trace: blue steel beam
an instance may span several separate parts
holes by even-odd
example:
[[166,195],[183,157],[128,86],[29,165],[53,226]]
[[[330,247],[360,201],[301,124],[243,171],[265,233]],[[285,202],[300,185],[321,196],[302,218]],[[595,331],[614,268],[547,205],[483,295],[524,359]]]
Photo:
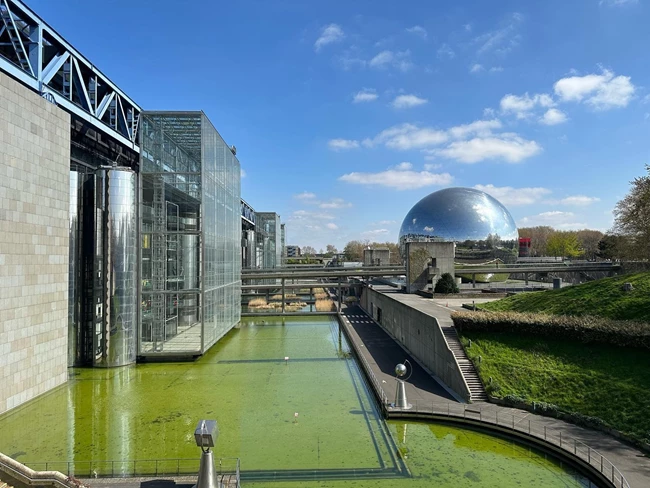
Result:
[[[138,152],[137,131],[141,108],[98,69],[20,0],[0,0],[0,69],[64,109],[89,123],[96,129]],[[48,59],[44,59],[44,52],[48,52]]]

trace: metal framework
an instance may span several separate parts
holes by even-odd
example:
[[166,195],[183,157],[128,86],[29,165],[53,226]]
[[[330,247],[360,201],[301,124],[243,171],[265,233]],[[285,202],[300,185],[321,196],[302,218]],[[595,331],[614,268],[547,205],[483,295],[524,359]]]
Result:
[[137,134],[141,108],[30,9],[19,0],[0,0],[0,69],[39,93],[44,97],[91,124],[95,128],[138,152]]

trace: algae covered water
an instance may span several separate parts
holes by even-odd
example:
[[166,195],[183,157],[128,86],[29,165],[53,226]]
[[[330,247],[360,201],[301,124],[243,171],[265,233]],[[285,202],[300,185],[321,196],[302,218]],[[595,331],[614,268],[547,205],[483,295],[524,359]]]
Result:
[[68,384],[0,418],[0,451],[38,469],[43,461],[70,463],[78,468],[88,461],[118,461],[110,468],[118,475],[128,461],[183,458],[198,459],[200,452],[194,443],[193,432],[199,418],[217,419],[220,431],[215,457],[239,457],[246,486],[398,486],[507,486],[549,487],[590,486],[583,477],[534,451],[504,439],[445,425],[425,423],[383,422],[336,320],[330,317],[244,318],[241,324],[196,362],[148,364],[112,369],[71,369]]

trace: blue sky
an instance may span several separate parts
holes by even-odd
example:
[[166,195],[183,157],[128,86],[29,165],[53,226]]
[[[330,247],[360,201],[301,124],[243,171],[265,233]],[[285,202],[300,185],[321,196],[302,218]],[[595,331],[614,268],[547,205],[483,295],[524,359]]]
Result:
[[406,2],[370,1],[239,0],[235,2],[115,0],[102,2],[27,0],[27,4],[145,109],[204,110],[228,143],[236,145],[243,170],[242,195],[257,211],[277,211],[287,225],[288,243],[322,248],[331,243],[340,248],[351,239],[396,241],[401,221],[412,205],[429,193],[448,186],[478,187],[492,194],[508,207],[519,226],[548,225],[563,229],[593,228],[605,231],[611,226],[613,205],[628,192],[630,179],[643,174],[650,148],[650,0]]

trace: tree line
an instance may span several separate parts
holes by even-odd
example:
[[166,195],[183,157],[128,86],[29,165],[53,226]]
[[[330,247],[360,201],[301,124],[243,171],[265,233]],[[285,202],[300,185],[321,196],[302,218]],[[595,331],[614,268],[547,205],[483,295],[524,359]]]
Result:
[[[614,224],[611,230],[606,233],[591,229],[573,230],[558,230],[548,226],[523,227],[519,229],[519,237],[531,238],[530,256],[549,256],[571,258],[579,258],[591,260],[602,259],[650,260],[650,165],[644,165],[647,175],[635,178],[631,183],[631,188],[628,194],[616,204],[614,211]],[[363,250],[370,248],[388,248],[391,252],[390,256],[391,264],[401,264],[402,260],[399,251],[398,244],[390,242],[380,243],[376,242],[354,240],[347,243],[343,251],[346,261],[363,261]],[[332,256],[339,253],[335,246],[327,245],[326,251],[321,250],[321,254]],[[314,248],[307,246],[302,250],[304,254],[317,254]]]

